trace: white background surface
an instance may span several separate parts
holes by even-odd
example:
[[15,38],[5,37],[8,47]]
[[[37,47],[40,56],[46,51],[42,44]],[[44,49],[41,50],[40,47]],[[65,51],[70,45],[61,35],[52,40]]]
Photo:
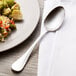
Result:
[[[56,32],[52,33],[48,33],[42,41],[40,45],[39,54],[39,61],[38,72],[38,76],[76,76],[76,1],[74,0],[61,0],[61,5],[63,5],[65,9],[65,18],[62,28],[55,33]],[[43,32],[43,27],[42,30]]]

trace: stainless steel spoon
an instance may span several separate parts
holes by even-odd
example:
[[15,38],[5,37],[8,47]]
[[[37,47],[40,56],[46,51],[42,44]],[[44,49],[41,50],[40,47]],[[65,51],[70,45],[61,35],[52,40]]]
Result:
[[63,7],[62,6],[58,6],[52,9],[52,10],[48,12],[47,16],[46,16],[44,20],[43,18],[42,24],[43,24],[45,28],[45,32],[40,35],[37,39],[31,46],[27,51],[25,54],[12,64],[12,70],[19,72],[20,71],[23,69],[27,61],[33,50],[33,49],[35,46],[41,39],[45,34],[49,32],[53,32],[59,29],[61,26],[63,22],[65,16],[65,12]]

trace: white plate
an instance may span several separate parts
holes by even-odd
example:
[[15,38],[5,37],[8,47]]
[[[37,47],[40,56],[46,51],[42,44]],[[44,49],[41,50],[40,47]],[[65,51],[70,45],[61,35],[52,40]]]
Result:
[[21,6],[21,10],[23,15],[23,22],[16,23],[17,27],[17,30],[12,33],[6,40],[4,43],[1,43],[0,41],[0,52],[2,52],[14,47],[21,43],[29,37],[36,27],[40,16],[40,10],[38,2],[38,0],[16,0],[20,5]]

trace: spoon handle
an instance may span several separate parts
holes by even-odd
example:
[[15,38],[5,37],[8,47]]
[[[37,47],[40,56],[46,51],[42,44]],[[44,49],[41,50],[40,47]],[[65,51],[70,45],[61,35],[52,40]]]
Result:
[[29,58],[29,57],[31,54],[35,46],[41,39],[45,34],[47,32],[44,32],[44,33],[40,35],[32,45],[23,56],[22,56],[16,61],[12,64],[12,70],[18,72],[22,70],[27,62],[27,61]]

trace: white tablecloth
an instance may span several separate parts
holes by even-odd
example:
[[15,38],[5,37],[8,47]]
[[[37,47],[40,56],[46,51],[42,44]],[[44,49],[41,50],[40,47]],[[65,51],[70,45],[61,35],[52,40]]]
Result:
[[[38,76],[76,76],[76,1],[74,0],[61,0],[61,5],[63,5],[65,9],[65,19],[63,24],[61,28],[62,29],[60,29],[55,33],[56,32],[48,33],[45,37],[45,39],[44,37],[40,44],[39,53],[39,57],[38,72]],[[43,28],[42,26],[42,30],[43,32]]]

